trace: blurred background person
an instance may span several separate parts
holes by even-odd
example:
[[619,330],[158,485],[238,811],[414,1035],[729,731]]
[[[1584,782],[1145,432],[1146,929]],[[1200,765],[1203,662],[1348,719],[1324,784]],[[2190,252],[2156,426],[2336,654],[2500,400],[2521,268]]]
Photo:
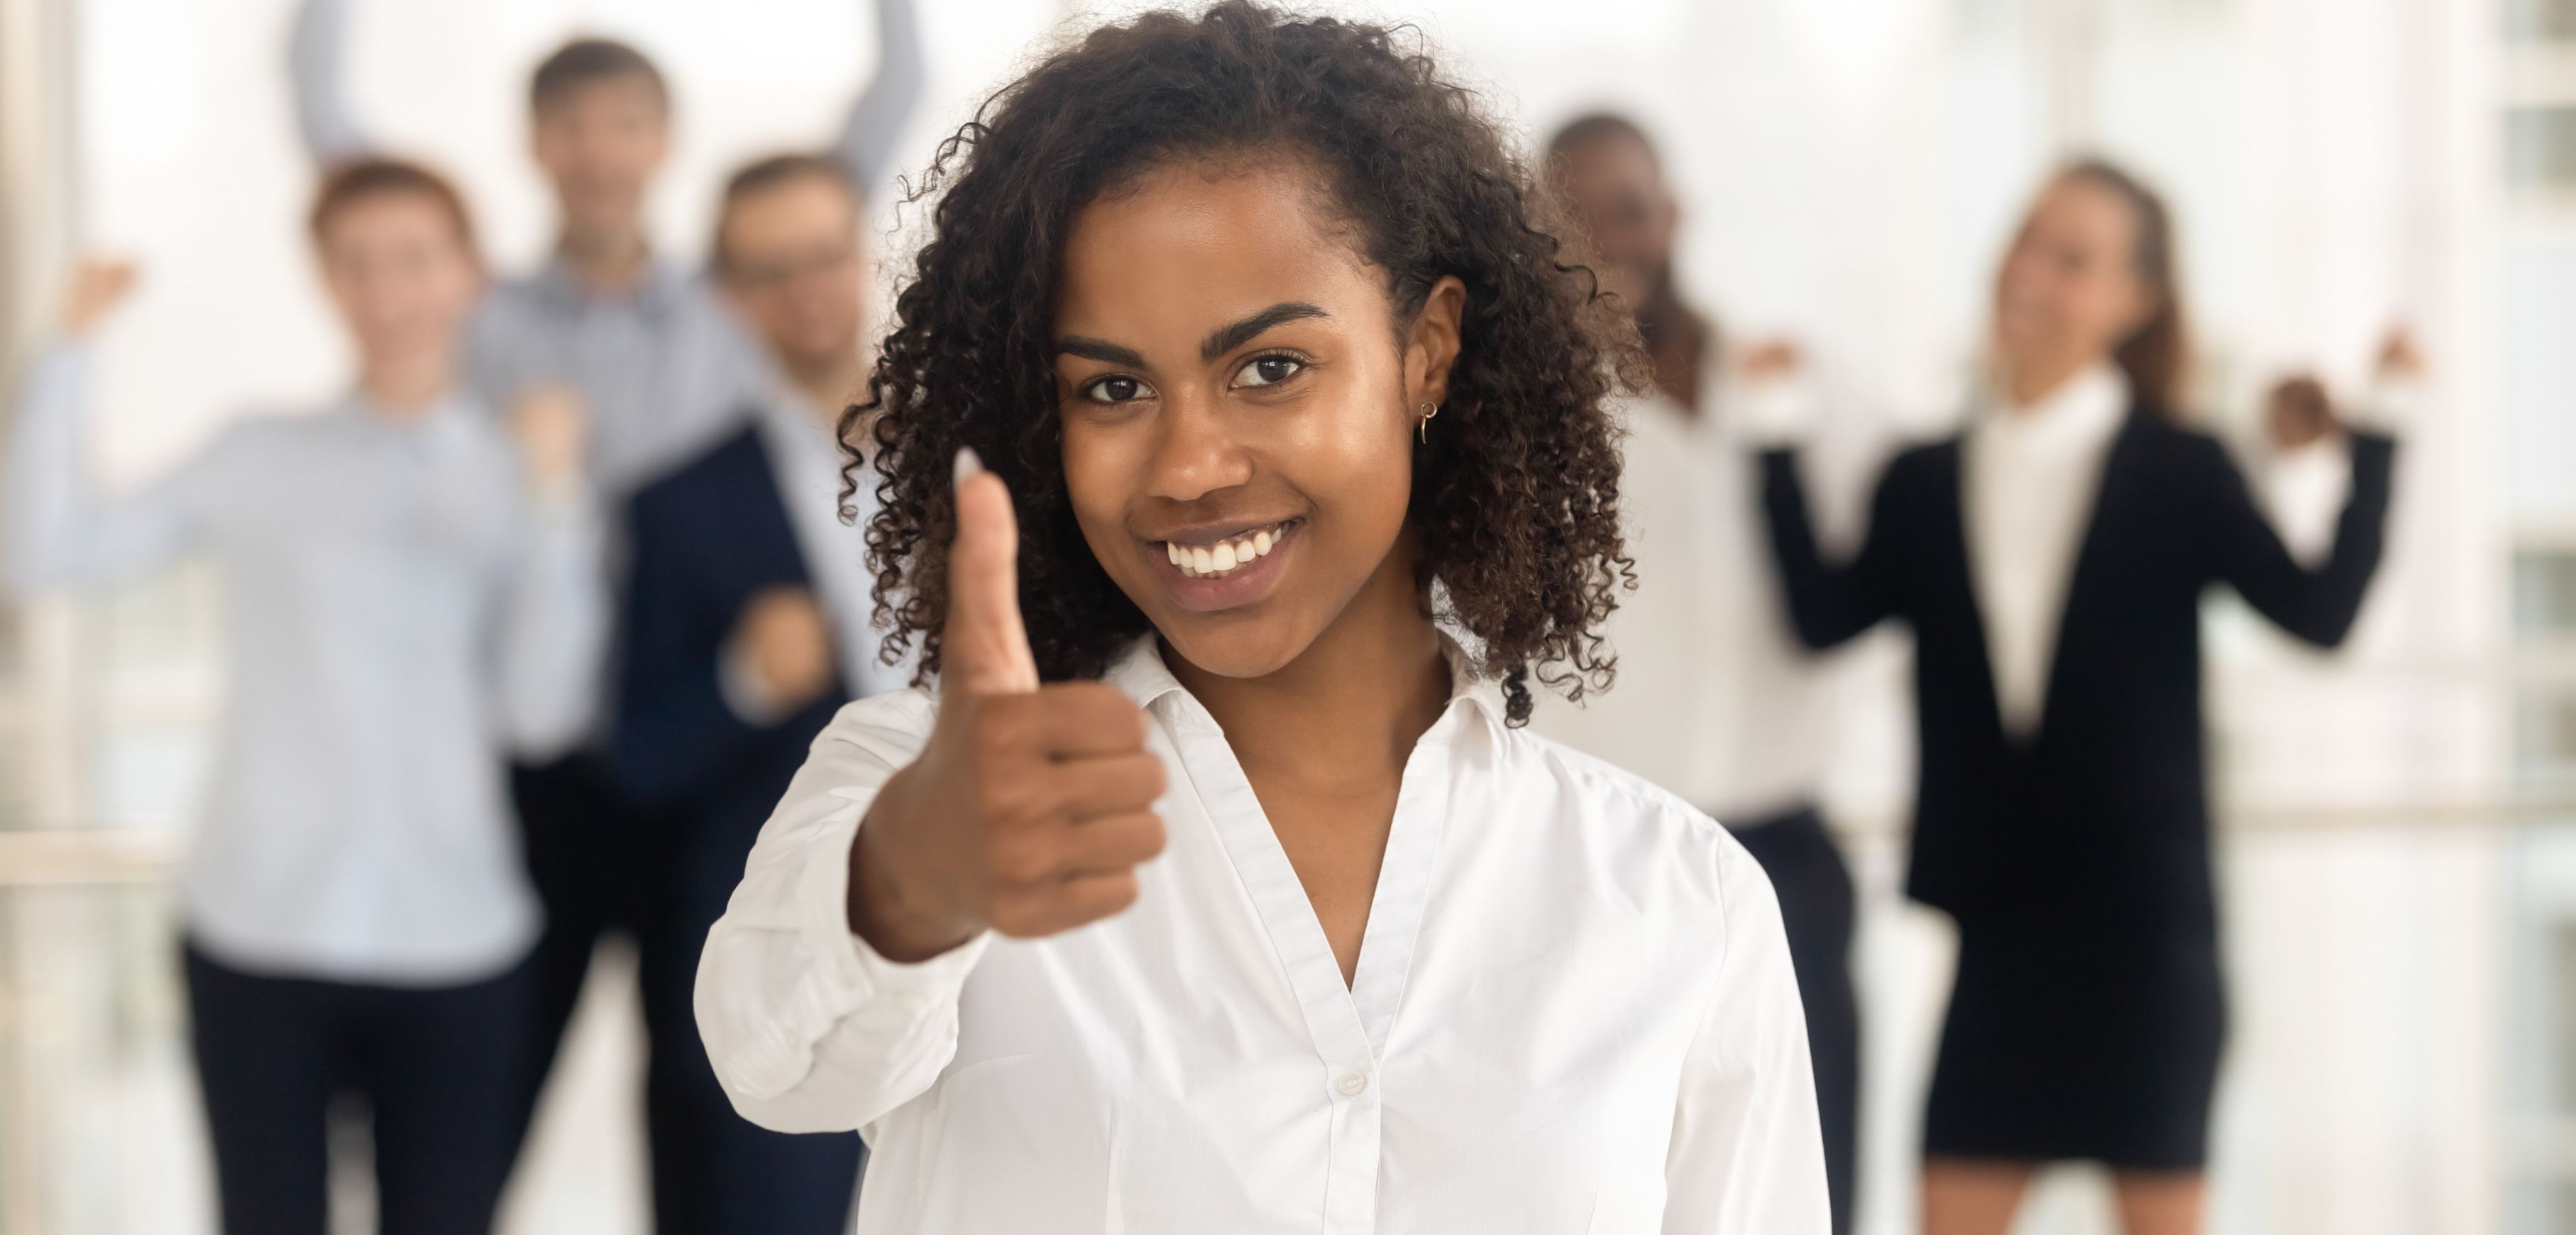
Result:
[[1815,544],[1795,451],[1764,456],[1766,512],[1795,627],[1810,647],[1832,647],[1893,616],[1913,629],[1921,767],[1907,893],[1956,919],[1960,953],[1925,1116],[1923,1210],[1926,1235],[1998,1235],[2008,1229],[2036,1164],[2073,1158],[2107,1163],[2130,1235],[2178,1235],[2199,1230],[2210,1109],[2226,1027],[2203,767],[2199,595],[2222,581],[2294,636],[2331,648],[2349,632],[2381,554],[2394,448],[2390,438],[2350,431],[2351,482],[2329,559],[2313,572],[2292,559],[2221,445],[2181,423],[2187,343],[2171,225],[2160,198],[2115,166],[2085,161],[2055,176],[2033,202],[1995,277],[1990,387],[1965,434],[1899,455],[1878,484],[1865,543],[1849,562],[1829,563]]
[[[703,943],[740,878],[754,841],[822,727],[844,702],[906,685],[910,671],[881,662],[862,533],[876,493],[865,483],[849,496],[854,517],[842,520],[840,416],[865,378],[866,275],[859,194],[843,164],[821,155],[785,154],[750,163],[727,182],[710,253],[714,277],[766,348],[775,376],[742,430],[638,492],[628,519],[634,566],[627,590],[615,729],[622,781],[633,801],[664,816],[676,835],[665,926],[674,942],[641,975],[650,1017],[687,1019]],[[657,1112],[708,1166],[696,1229],[724,1232],[833,1235],[847,1228],[864,1149],[856,1133],[792,1136],[761,1129],[735,1114],[702,1049],[655,1051]]]
[[[546,389],[580,399],[598,424],[588,462],[593,481],[615,512],[641,487],[727,434],[773,389],[772,364],[699,270],[658,254],[646,219],[648,196],[669,152],[674,101],[662,70],[638,49],[611,38],[577,38],[556,49],[535,68],[528,85],[530,151],[553,195],[558,225],[553,253],[538,269],[493,288],[468,336],[467,367],[477,388],[495,399]],[[601,737],[558,760],[516,768],[513,786],[533,878],[548,914],[538,951],[539,1027],[523,1108],[531,1118],[603,933],[624,930],[637,940],[650,1054],[646,1085],[657,1225],[666,1235],[710,1228],[720,1184],[682,1079],[704,1064],[682,982],[674,999],[658,998],[654,975],[693,970],[697,949],[688,930],[685,824],[658,819],[623,793]],[[834,153],[855,185],[880,183],[922,88],[921,50],[911,0],[875,0],[879,68],[850,111]],[[342,94],[345,0],[309,0],[297,19],[293,50],[299,120],[310,152],[323,161],[366,141]],[[621,529],[612,528],[612,565],[599,586],[610,589],[634,558]],[[602,706],[598,724],[608,726],[614,702]]]
[[533,399],[516,414],[517,449],[456,375],[459,337],[485,281],[467,211],[443,178],[411,163],[361,159],[327,177],[310,208],[310,232],[326,289],[358,356],[355,389],[319,414],[243,419],[166,479],[110,500],[90,491],[82,441],[91,365],[82,341],[130,285],[130,269],[94,262],[78,272],[53,348],[37,368],[19,409],[6,489],[8,580],[18,591],[99,583],[200,551],[222,563],[232,689],[214,795],[180,877],[188,1004],[225,1230],[236,1235],[318,1235],[326,1229],[326,1115],[343,1094],[362,1096],[370,1111],[381,1231],[478,1235],[489,1229],[512,1158],[510,1133],[534,1014],[531,951],[542,921],[513,840],[503,778],[505,755],[557,752],[577,737],[606,620],[594,586],[600,528],[581,471],[578,411],[560,401]]
[[[1648,778],[1722,821],[1761,863],[1778,893],[1805,1012],[1836,1232],[1851,1230],[1857,1152],[1860,1034],[1850,960],[1856,913],[1852,876],[1817,807],[1827,747],[1827,695],[1820,665],[1790,631],[1762,529],[1754,441],[1744,423],[1750,401],[1813,400],[1789,344],[1738,347],[1682,297],[1673,268],[1680,210],[1645,129],[1624,115],[1595,111],[1562,125],[1545,148],[1559,188],[1591,243],[1602,288],[1628,305],[1654,364],[1655,395],[1625,404],[1621,509],[1639,586],[1622,597],[1604,632],[1623,669],[1615,687],[1574,705],[1548,699],[1533,717],[1536,730]],[[1856,523],[1867,483],[1860,460],[1877,452],[1845,417],[1816,449],[1830,494],[1819,502]]]

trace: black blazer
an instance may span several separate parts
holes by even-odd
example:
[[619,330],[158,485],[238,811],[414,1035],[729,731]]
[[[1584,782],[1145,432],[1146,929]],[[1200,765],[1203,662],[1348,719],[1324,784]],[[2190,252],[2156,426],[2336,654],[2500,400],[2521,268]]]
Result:
[[[820,698],[772,726],[754,726],[738,718],[721,696],[719,656],[745,605],[760,589],[811,583],[760,434],[749,427],[638,492],[630,508],[631,560],[620,651],[615,747],[621,783],[640,806],[674,812],[686,827],[715,830],[747,843],[777,804],[815,737],[848,695],[839,679]],[[741,874],[738,856],[724,873],[727,886]]]
[[2218,441],[2178,427],[2151,407],[2134,407],[2114,441],[2069,586],[2038,732],[2025,742],[2004,734],[1968,563],[1961,504],[1960,438],[1914,448],[1893,460],[1877,485],[1864,546],[1849,564],[1830,564],[1819,555],[1793,454],[1773,451],[1764,456],[1764,506],[1794,628],[1809,647],[1827,649],[1892,616],[1913,628],[1920,767],[1908,895],[1953,914],[1964,931],[2075,932],[2104,943],[2208,938],[2216,931],[2204,762],[2199,599],[2210,584],[2223,581],[2295,637],[2329,648],[2347,636],[2381,555],[2395,444],[2388,437],[2352,435],[2353,483],[2329,562],[2313,573],[2291,558]]

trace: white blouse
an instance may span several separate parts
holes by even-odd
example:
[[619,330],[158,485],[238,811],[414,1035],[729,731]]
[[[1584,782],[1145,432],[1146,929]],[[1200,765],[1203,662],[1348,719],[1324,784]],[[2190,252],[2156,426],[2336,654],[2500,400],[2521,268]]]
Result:
[[1791,1235],[1828,1229],[1820,1145],[1803,1022],[1775,899],[1756,863],[1708,817],[1633,776],[1504,724],[1493,689],[1464,684],[1409,758],[1353,981],[1349,986],[1224,734],[1145,639],[1106,675],[1148,710],[1150,745],[1169,767],[1166,852],[1140,869],[1141,899],[1119,916],[1043,940],[982,937],[918,966],[887,962],[846,928],[846,878],[853,838],[876,790],[925,744],[937,700],[916,689],[849,704],[825,731],[764,832],[699,968],[695,1012],[715,1070],[743,1115],[780,1131],[861,1129],[872,1147],[857,1228],[883,1233],[1521,1232]]
[[2119,371],[2104,363],[2087,369],[2028,407],[1986,409],[1967,432],[1962,453],[1964,522],[1971,577],[1984,629],[2000,716],[2006,733],[2027,738],[2038,730],[2067,592],[2096,503],[2109,450],[2128,414],[2132,390]]

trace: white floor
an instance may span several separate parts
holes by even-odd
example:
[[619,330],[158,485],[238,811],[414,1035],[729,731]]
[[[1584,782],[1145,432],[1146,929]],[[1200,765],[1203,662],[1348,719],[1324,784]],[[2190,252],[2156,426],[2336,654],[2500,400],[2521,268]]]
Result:
[[[2507,1045],[2531,1025],[2529,984],[2507,981],[2550,928],[2529,904],[2537,851],[2565,850],[2561,921],[2576,922],[2576,826],[2525,835],[2472,826],[2394,826],[2274,829],[2231,837],[2223,861],[2235,997],[2233,1044],[2216,1123],[2212,1235],[2413,1235],[2422,1231],[2530,1235],[2567,1228],[2540,1204],[2555,1192],[2509,1154],[2510,1106],[2542,1082]],[[0,1235],[206,1235],[210,1194],[157,893],[59,892],[5,898],[10,975],[26,995],[0,1019],[0,1112],[41,1134],[0,1146]],[[647,1224],[638,1082],[642,1062],[629,952],[603,949],[506,1208],[505,1235],[645,1235]],[[1916,1116],[1949,977],[1951,940],[1941,918],[1895,899],[1896,849],[1880,842],[1853,855],[1867,900],[1857,960],[1867,1019],[1862,1235],[1910,1235]],[[2051,1179],[2028,1209],[2018,1235],[2107,1235],[2111,1228],[2098,1177],[2074,1170]],[[372,1227],[362,1176],[348,1181],[334,1235],[362,1235]]]

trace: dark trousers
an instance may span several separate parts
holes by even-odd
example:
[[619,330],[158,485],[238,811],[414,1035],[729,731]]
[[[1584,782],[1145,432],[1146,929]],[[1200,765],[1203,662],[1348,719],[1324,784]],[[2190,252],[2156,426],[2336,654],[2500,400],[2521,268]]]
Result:
[[550,765],[514,768],[513,781],[531,877],[548,912],[548,926],[536,953],[537,1031],[531,1038],[512,1151],[522,1138],[602,935],[620,931],[635,940],[648,1054],[644,1100],[656,1235],[838,1235],[847,1229],[860,1163],[857,1134],[787,1136],[756,1127],[734,1112],[713,1073],[696,1027],[692,999],[696,967],[708,933],[742,871],[749,845],[710,844],[703,828],[684,816],[641,811],[622,797],[606,767],[585,753]]
[[499,977],[456,987],[400,988],[256,975],[226,966],[187,946],[183,955],[193,1050],[205,1103],[224,1231],[231,1235],[324,1235],[328,1221],[328,1114],[342,1095],[362,1097],[371,1113],[380,1235],[488,1235],[512,1160],[510,1136],[533,989],[531,965],[524,962]]
[[522,1141],[587,976],[600,937],[616,930],[635,936],[639,951],[655,946],[638,928],[645,917],[644,873],[654,865],[649,850],[664,842],[644,816],[625,803],[599,761],[584,752],[548,764],[513,766],[511,784],[529,876],[545,911],[545,927],[531,959],[534,994],[533,1030],[524,1044],[523,1084],[510,1140],[513,1154]]
[[1780,906],[1807,1025],[1825,1153],[1834,1235],[1848,1235],[1854,1218],[1853,1199],[1856,1167],[1860,1045],[1856,993],[1849,969],[1855,921],[1855,895],[1848,868],[1819,814],[1810,806],[1778,816],[1732,826],[1733,834],[1758,861],[1772,881]]
[[739,881],[764,816],[743,819],[697,816],[679,822],[665,907],[672,946],[642,973],[646,1015],[691,1024],[687,1040],[655,1044],[648,1072],[648,1102],[658,1144],[690,1162],[681,1192],[666,1191],[664,1210],[685,1224],[660,1226],[658,1232],[712,1235],[844,1235],[849,1229],[865,1150],[856,1132],[785,1134],[758,1127],[735,1112],[694,1029],[693,992],[705,941]]

